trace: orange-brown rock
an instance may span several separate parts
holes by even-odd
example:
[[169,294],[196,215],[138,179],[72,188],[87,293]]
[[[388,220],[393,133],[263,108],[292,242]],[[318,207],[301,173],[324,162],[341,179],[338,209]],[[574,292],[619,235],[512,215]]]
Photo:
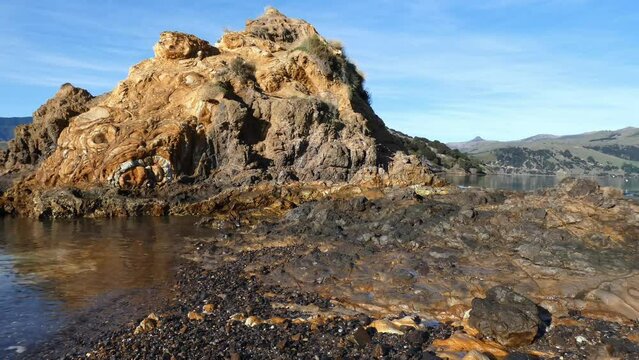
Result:
[[219,54],[218,50],[206,41],[198,38],[194,35],[177,32],[164,32],[160,34],[160,39],[154,48],[155,57],[159,59],[185,59],[197,57],[204,57]]
[[163,32],[155,48],[155,58],[144,61],[132,68],[127,78],[97,104],[74,118],[60,136],[57,149],[36,172],[35,182],[43,187],[108,185],[126,189],[150,187],[178,180],[188,182],[213,174],[217,180],[241,177],[250,178],[309,181],[314,180],[349,181],[353,179],[390,178],[395,168],[396,184],[431,183],[432,177],[416,158],[403,155],[401,144],[385,127],[366,102],[367,96],[362,87],[363,78],[337,47],[323,39],[311,25],[302,20],[290,19],[270,8],[263,17],[248,23],[245,31],[225,34],[218,44],[219,49],[192,35],[173,32]]
[[455,332],[452,336],[447,339],[441,340],[438,339],[432,342],[432,348],[437,351],[438,356],[445,358],[455,358],[446,354],[448,353],[454,353],[476,351],[489,354],[499,359],[503,359],[508,355],[508,351],[499,344],[492,342],[485,342],[461,332]]

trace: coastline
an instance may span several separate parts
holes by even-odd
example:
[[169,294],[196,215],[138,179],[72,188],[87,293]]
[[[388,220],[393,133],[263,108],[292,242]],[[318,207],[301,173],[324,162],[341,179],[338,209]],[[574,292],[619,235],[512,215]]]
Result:
[[[502,359],[510,352],[529,359],[562,357],[575,360],[602,351],[622,358],[639,350],[633,325],[623,318],[635,316],[624,308],[604,304],[595,297],[564,294],[558,289],[577,286],[580,292],[603,294],[596,286],[603,279],[616,284],[616,273],[633,269],[636,253],[627,250],[637,245],[629,241],[638,229],[626,214],[637,207],[587,181],[571,180],[542,194],[447,188],[389,188],[380,192],[318,199],[277,214],[240,213],[226,218],[211,218],[200,223],[211,230],[211,238],[190,243],[167,302],[147,313],[130,314],[129,321],[120,328],[87,341],[88,348],[67,346],[68,358],[125,358],[138,356],[181,359],[202,357],[226,359],[277,358],[345,358],[362,357],[393,358],[451,358],[453,352],[478,350]],[[476,334],[463,318],[474,298],[481,298],[493,284],[506,284],[525,294],[552,314],[552,326],[530,345],[507,348]],[[614,241],[625,245],[604,250],[587,239],[603,232],[612,240],[601,239],[604,248]],[[597,213],[616,223],[617,228],[602,228]],[[548,271],[553,271],[553,286],[535,287],[538,281],[549,281]],[[553,253],[535,250],[535,246],[554,247]],[[579,246],[580,259],[574,258],[574,246]],[[581,335],[589,342],[576,344]],[[585,284],[582,271],[590,272]],[[570,218],[573,223],[556,228]]]

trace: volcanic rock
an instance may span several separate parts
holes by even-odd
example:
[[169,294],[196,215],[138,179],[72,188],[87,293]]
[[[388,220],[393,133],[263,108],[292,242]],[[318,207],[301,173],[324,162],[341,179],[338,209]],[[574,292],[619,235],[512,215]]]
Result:
[[476,298],[472,302],[472,309],[470,313],[469,324],[478,330],[482,335],[494,338],[501,344],[508,347],[516,347],[530,344],[534,340],[543,324],[540,317],[537,305],[530,300],[507,287],[497,286],[489,290],[485,299]]
[[218,48],[192,35],[173,32],[163,32],[155,48],[155,58],[144,61],[132,68],[128,77],[97,105],[75,117],[59,140],[57,149],[36,172],[35,179],[40,186],[49,187],[71,185],[81,187],[108,185],[124,189],[153,187],[184,178],[201,178],[213,173],[217,180],[240,178],[276,179],[285,170],[288,177],[305,181],[319,180],[346,181],[395,175],[401,183],[432,180],[416,158],[401,154],[401,145],[367,103],[367,95],[363,89],[363,78],[338,47],[322,38],[311,25],[302,20],[290,19],[271,8],[261,18],[247,23],[246,31],[226,33],[218,43]]
[[[40,217],[23,198],[54,197],[57,189],[71,188],[96,194],[103,189],[115,189],[130,197],[164,198],[168,204],[184,203],[185,197],[192,201],[200,201],[230,186],[274,182],[281,185],[296,182],[358,183],[373,186],[431,185],[437,181],[432,174],[395,134],[391,133],[369,105],[369,95],[363,88],[364,77],[344,54],[341,45],[326,40],[306,21],[288,18],[275,9],[268,9],[262,17],[248,22],[245,31],[225,33],[215,46],[193,35],[176,32],[163,32],[154,48],[155,57],[131,67],[128,77],[111,92],[94,100],[86,91],[67,85],[35,114],[33,124],[20,129],[5,158],[4,167],[14,171],[17,163],[38,164],[35,171],[5,196],[4,212]],[[75,210],[59,216],[103,216],[112,211],[102,208],[110,201],[102,201],[90,207],[82,201],[72,206]],[[34,200],[40,203],[55,203],[55,200]],[[92,207],[91,214],[82,213]]]

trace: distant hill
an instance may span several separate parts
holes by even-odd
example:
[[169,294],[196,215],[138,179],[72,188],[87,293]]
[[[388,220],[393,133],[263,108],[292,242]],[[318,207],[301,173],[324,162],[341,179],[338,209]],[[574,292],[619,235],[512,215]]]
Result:
[[[18,125],[29,123],[32,121],[32,117],[0,117],[0,142],[4,141],[8,141],[14,137],[14,128]],[[2,149],[1,144],[0,149]]]
[[[421,159],[422,163],[426,164],[430,169],[436,172],[475,173],[484,171],[482,164],[459,150],[451,148],[445,144],[439,141],[420,137],[413,137],[395,130],[390,129],[390,132],[401,140],[409,153],[417,156]],[[480,137],[471,141],[483,141]]]
[[487,169],[493,172],[502,173],[564,174],[586,174],[590,175],[609,174],[639,173],[639,128],[630,127],[613,131],[598,131],[575,135],[559,136],[543,134],[516,141],[505,142],[484,140],[479,137],[467,142],[449,143],[448,146],[468,154],[487,164]]

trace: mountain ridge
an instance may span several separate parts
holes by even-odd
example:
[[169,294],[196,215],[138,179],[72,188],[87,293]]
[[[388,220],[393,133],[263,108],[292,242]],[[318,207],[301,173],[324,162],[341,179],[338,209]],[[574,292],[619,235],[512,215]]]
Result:
[[501,173],[565,174],[586,175],[639,173],[639,128],[631,127],[626,127],[618,130],[605,130],[561,136],[541,134],[515,141],[472,141],[447,144],[452,148],[459,150],[486,163],[491,171]]

